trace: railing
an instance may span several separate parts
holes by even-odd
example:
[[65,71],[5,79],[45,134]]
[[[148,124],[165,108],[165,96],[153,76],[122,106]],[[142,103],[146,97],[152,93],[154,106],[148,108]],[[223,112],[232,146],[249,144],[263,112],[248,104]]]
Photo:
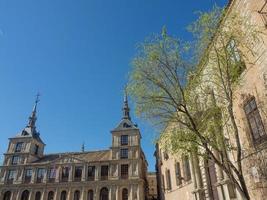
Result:
[[50,178],[49,177],[48,182],[52,183],[55,182],[55,178]]
[[88,176],[87,180],[90,181],[94,181],[95,179],[95,177],[93,176]]
[[74,181],[78,182],[81,181],[81,176],[79,177],[74,177]]
[[61,180],[61,182],[68,182],[68,177],[62,177]]
[[101,176],[101,180],[108,180],[108,176]]

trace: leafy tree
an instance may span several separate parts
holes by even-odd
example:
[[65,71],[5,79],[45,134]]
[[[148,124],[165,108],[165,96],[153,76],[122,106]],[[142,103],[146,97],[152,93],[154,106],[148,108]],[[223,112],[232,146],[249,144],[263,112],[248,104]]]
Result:
[[[145,41],[139,48],[138,54],[133,61],[133,68],[130,77],[128,89],[136,104],[136,108],[137,114],[146,119],[150,120],[160,128],[164,132],[171,132],[171,134],[161,134],[161,138],[165,138],[167,146],[171,148],[173,152],[187,152],[196,154],[206,159],[212,159],[227,175],[243,197],[245,199],[249,200],[250,198],[243,174],[240,135],[234,114],[233,108],[234,94],[234,89],[240,82],[240,75],[245,68],[244,62],[248,54],[253,55],[253,46],[259,39],[258,35],[261,32],[249,23],[250,20],[240,16],[235,13],[228,13],[225,18],[225,11],[216,7],[209,13],[201,13],[197,21],[192,24],[189,29],[194,35],[196,39],[195,45],[193,45],[194,53],[194,58],[198,58],[198,64],[196,68],[186,59],[193,54],[187,55],[188,45],[186,45],[177,38],[169,36],[164,28],[161,35],[156,35]],[[225,137],[222,131],[226,128],[231,128],[231,135],[234,139]],[[231,160],[227,155],[227,151],[234,151],[236,154],[235,160]],[[241,53],[246,51],[246,55]]]

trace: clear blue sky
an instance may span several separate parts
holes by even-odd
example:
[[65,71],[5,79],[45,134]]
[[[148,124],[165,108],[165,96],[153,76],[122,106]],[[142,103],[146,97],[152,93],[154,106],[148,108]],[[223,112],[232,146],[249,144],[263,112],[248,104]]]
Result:
[[[123,88],[127,81],[127,75],[131,69],[130,63],[136,52],[136,45],[144,40],[150,34],[159,32],[165,24],[169,33],[187,39],[191,38],[185,28],[196,16],[195,11],[210,9],[215,2],[220,5],[224,5],[226,0],[89,0],[47,0],[43,1],[29,0],[0,0],[0,7],[0,152],[1,156],[6,151],[9,137],[14,136],[26,126],[32,108],[35,96],[38,91],[42,94],[38,112],[37,126],[43,140],[47,145],[45,149],[46,153],[70,151],[80,151],[82,142],[85,142],[86,150],[108,149],[111,144],[111,137],[110,130],[114,128],[121,119],[121,110],[123,98]],[[138,123],[143,136],[142,145],[149,163],[149,169],[154,171],[154,146],[153,141],[155,132],[150,126],[133,116],[131,111],[133,121]]]

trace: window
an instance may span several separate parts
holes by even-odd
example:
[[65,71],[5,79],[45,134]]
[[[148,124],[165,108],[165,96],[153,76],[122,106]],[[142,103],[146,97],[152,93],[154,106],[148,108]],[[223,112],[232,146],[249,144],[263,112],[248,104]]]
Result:
[[11,192],[10,191],[6,191],[4,194],[3,200],[11,200]]
[[25,172],[24,182],[27,183],[29,183],[31,181],[32,175],[32,169],[26,169]]
[[54,198],[54,193],[55,192],[51,191],[48,193],[47,200],[53,200]]
[[171,180],[170,170],[168,168],[168,171],[167,169],[165,173],[167,174],[165,174],[166,178],[167,186],[167,190],[171,190],[172,189]]
[[175,167],[176,181],[176,185],[178,186],[182,184],[181,173],[180,163],[178,162],[175,163]]
[[62,191],[60,196],[60,200],[67,200],[67,192],[66,191]]
[[244,106],[245,113],[247,118],[252,135],[253,140],[255,144],[257,144],[261,143],[265,140],[267,135],[266,134],[264,128],[259,111],[254,97],[250,99]]
[[52,168],[50,168],[48,172],[48,181],[50,182],[54,182],[55,181],[56,173],[56,168],[54,167]]
[[43,181],[45,170],[44,168],[38,168],[37,171],[37,181],[36,179],[37,183],[41,183]]
[[35,200],[41,200],[41,192],[37,191],[39,192],[36,192],[35,196]]
[[168,153],[164,151],[163,154],[164,159],[167,160],[169,159],[169,157]]
[[121,167],[121,178],[124,179],[128,179],[128,164],[122,164]]
[[246,68],[244,63],[241,59],[241,56],[239,50],[238,51],[236,43],[234,39],[231,39],[228,44],[227,47],[228,58],[229,58],[231,65],[230,72],[231,78],[233,81],[237,80],[237,79],[245,69]]
[[100,200],[108,200],[109,199],[108,194],[109,196],[109,192],[107,188],[105,187],[101,189],[100,192]]
[[19,162],[19,156],[13,156],[12,159],[12,165],[17,165]]
[[82,176],[82,168],[84,167],[79,166],[77,167],[75,167],[74,180],[76,181],[80,181]]
[[28,200],[29,198],[29,192],[30,191],[27,190],[23,191],[23,192],[21,196],[21,200]]
[[121,149],[120,152],[120,158],[123,159],[128,159],[128,149]]
[[267,27],[267,1],[265,0],[265,1],[262,6],[260,10],[259,11],[258,10],[259,14],[261,14],[262,19],[265,26]]
[[165,182],[164,175],[161,176],[162,186],[162,188],[165,192]]
[[39,150],[39,146],[37,145],[35,145],[34,152],[35,155],[37,155]]
[[107,180],[108,178],[108,166],[107,165],[103,165],[102,167],[101,165],[101,180]]
[[184,169],[184,180],[186,181],[190,181],[191,179],[190,163],[188,156],[185,156],[183,162],[184,167],[183,165]]
[[22,150],[23,142],[19,142],[16,144],[15,151],[16,152],[21,152]]
[[122,200],[128,200],[128,191],[125,187],[122,191]]
[[88,166],[88,180],[91,181],[95,180],[95,166]]
[[16,171],[14,170],[9,170],[8,173],[7,179],[8,183],[12,183],[16,176]]
[[80,198],[80,191],[76,190],[74,193],[74,200],[79,200]]
[[121,135],[121,145],[128,145],[128,135]]
[[94,200],[94,195],[93,190],[89,190],[88,193],[88,200]]
[[61,181],[66,182],[68,181],[69,175],[69,167],[62,167]]

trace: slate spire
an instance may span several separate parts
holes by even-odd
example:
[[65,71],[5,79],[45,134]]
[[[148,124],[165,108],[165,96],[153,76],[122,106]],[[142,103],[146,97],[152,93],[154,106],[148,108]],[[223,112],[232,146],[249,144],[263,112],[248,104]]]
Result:
[[127,92],[125,89],[124,94],[124,104],[122,109],[123,113],[123,115],[122,119],[127,119],[131,121],[130,113],[130,109],[128,103],[128,99]]
[[35,129],[36,127],[35,122],[36,124],[37,116],[37,105],[40,100],[39,99],[40,95],[39,92],[36,96],[36,98],[32,113],[30,117],[29,116],[29,121],[27,127],[32,128],[30,129]]

